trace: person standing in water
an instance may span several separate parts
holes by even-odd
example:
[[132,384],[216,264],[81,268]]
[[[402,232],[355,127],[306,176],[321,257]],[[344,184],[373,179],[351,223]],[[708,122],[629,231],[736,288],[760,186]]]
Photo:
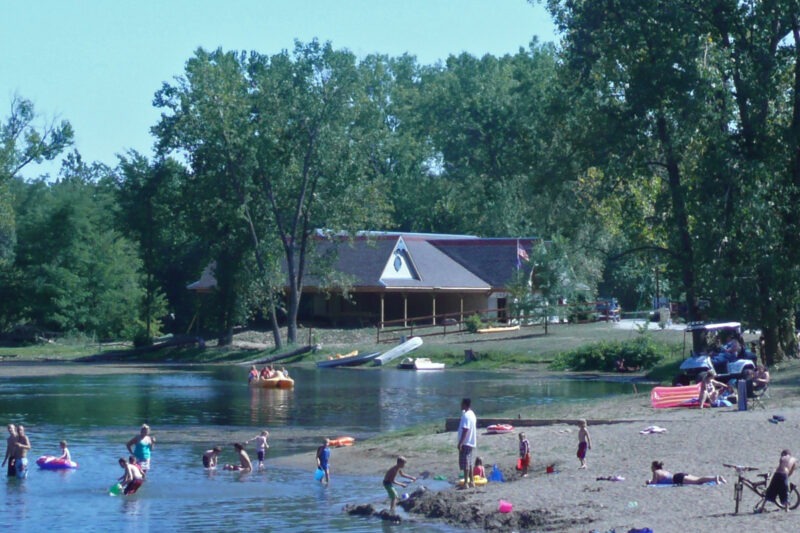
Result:
[[329,467],[329,463],[331,451],[329,446],[330,442],[330,439],[326,438],[322,446],[318,447],[316,455],[317,467],[324,472],[324,477],[320,481],[328,484],[330,479]]
[[155,443],[155,438],[150,435],[150,428],[147,424],[143,424],[138,435],[129,440],[126,445],[129,452],[136,458],[139,465],[145,474],[150,468],[151,453]]
[[16,468],[15,451],[17,439],[17,435],[16,426],[13,424],[8,424],[7,428],[9,435],[7,439],[7,444],[6,451],[2,466],[8,464],[7,471],[7,477],[16,477]]
[[21,479],[27,478],[28,470],[28,463],[27,454],[31,447],[30,441],[25,433],[24,426],[20,425],[17,425],[17,435],[15,453],[14,451],[15,459],[16,476]]
[[415,477],[405,474],[402,469],[406,466],[407,462],[404,456],[399,456],[396,461],[396,464],[389,469],[385,474],[383,481],[383,486],[389,496],[390,502],[390,514],[394,515],[395,513],[396,503],[398,499],[398,495],[393,486],[397,485],[404,488],[408,485],[398,481],[395,479],[399,476],[409,480],[412,482],[416,481]]
[[245,444],[255,440],[258,462],[258,467],[261,471],[264,467],[264,462],[266,450],[269,448],[268,440],[269,436],[269,432],[265,430],[257,436],[252,439],[247,440]]

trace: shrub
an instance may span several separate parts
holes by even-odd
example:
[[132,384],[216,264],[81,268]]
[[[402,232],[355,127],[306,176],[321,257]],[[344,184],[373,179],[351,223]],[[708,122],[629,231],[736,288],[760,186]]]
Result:
[[153,345],[153,337],[149,336],[144,328],[139,328],[136,332],[133,338],[133,345],[137,348],[149,346]]
[[468,332],[475,333],[483,326],[483,321],[481,317],[476,313],[467,318],[464,322],[465,326]]
[[620,358],[624,359],[626,367],[639,367],[645,369],[651,368],[669,354],[669,347],[665,344],[656,342],[648,337],[643,336],[624,341],[606,341],[590,344],[571,351],[558,354],[551,365],[551,369],[560,370],[589,371],[612,371],[616,369],[616,363]]

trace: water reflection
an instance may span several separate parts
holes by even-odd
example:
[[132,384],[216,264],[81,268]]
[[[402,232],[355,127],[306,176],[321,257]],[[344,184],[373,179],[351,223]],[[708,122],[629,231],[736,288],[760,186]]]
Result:
[[249,420],[250,424],[255,426],[280,425],[285,425],[289,419],[292,409],[295,390],[291,389],[272,389],[257,387],[250,387]]
[[[503,411],[535,403],[578,401],[630,391],[629,384],[542,379],[532,375],[467,372],[411,372],[392,369],[291,369],[297,387],[293,390],[250,388],[246,382],[246,370],[238,366],[175,368],[152,374],[63,375],[0,379],[0,411],[6,415],[5,422],[24,423],[35,447],[32,456],[56,452],[58,440],[66,439],[79,468],[73,472],[46,472],[33,469],[27,481],[10,479],[0,485],[5,518],[29,531],[55,530],[160,531],[177,529],[204,530],[373,531],[387,527],[372,520],[351,518],[340,512],[343,504],[383,499],[379,479],[338,476],[334,470],[332,487],[324,487],[313,480],[313,451],[323,436],[353,435],[361,440],[382,431],[399,429],[421,423],[443,423],[445,417],[457,416],[460,397],[471,396],[479,414]],[[151,471],[143,488],[132,498],[108,497],[108,487],[120,474],[117,459],[128,455],[124,445],[144,421],[150,423],[157,438]],[[202,470],[199,462],[202,452],[217,444],[224,446],[220,464],[236,461],[230,443],[253,436],[265,428],[272,433],[265,472],[241,473]],[[270,468],[270,456],[299,452],[308,453],[308,468],[300,471]],[[403,524],[403,532],[452,530],[445,526]]]
[[291,369],[297,384],[294,390],[252,388],[247,386],[243,369],[236,367],[205,367],[198,371],[176,370],[172,373],[117,375],[34,377],[0,381],[0,410],[12,421],[23,421],[28,425],[47,423],[98,429],[119,426],[138,427],[143,421],[161,426],[236,427],[295,427],[324,432],[325,428],[338,428],[344,432],[357,432],[367,435],[457,415],[460,397],[471,396],[479,414],[504,411],[532,404],[546,404],[557,401],[579,401],[631,391],[630,384],[541,378],[512,374],[465,372],[413,372],[390,369]]

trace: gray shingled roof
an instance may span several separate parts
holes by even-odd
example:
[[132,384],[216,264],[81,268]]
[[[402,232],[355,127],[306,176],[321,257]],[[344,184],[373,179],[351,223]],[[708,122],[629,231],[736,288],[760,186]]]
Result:
[[[333,268],[352,277],[354,289],[390,289],[421,290],[437,288],[441,289],[482,291],[506,287],[517,267],[517,242],[528,254],[535,239],[489,239],[461,236],[390,233],[371,233],[370,239],[359,237],[350,242],[341,241],[335,244],[328,241],[317,241],[317,253],[335,253],[336,257]],[[380,279],[383,269],[389,260],[398,240],[403,237],[409,257],[420,278],[415,280],[401,279]],[[304,286],[312,288],[319,284],[319,280],[310,275],[305,278]]]
[[489,239],[454,239],[434,240],[428,241],[434,246],[456,262],[464,267],[493,288],[497,289],[506,288],[517,268],[517,242],[530,255],[531,245],[538,239],[532,238],[515,239],[505,238],[491,238]]
[[[317,241],[315,251],[319,254],[334,254],[333,268],[353,278],[353,287],[358,288],[384,288],[380,283],[380,277],[384,267],[389,258],[398,238],[394,236],[389,238],[381,238],[373,239],[357,238],[350,242],[341,241],[335,243],[328,241]],[[313,288],[319,286],[320,280],[315,276],[307,274],[304,283],[305,287]]]
[[[410,257],[419,275],[420,280],[400,280],[392,279],[384,281],[386,288],[428,289],[432,288],[474,290],[489,290],[490,286],[480,278],[449,257],[427,240],[420,237],[410,236],[403,239]],[[384,260],[384,264],[388,259],[388,255]]]

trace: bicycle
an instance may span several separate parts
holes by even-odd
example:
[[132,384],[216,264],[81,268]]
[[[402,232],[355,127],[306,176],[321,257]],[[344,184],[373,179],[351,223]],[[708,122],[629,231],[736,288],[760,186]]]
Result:
[[[745,473],[759,470],[758,468],[746,466],[727,464],[722,465],[726,467],[735,469],[737,476],[737,480],[734,485],[735,514],[738,514],[744,486],[756,493],[760,498],[754,507],[754,512],[759,509],[766,498],[766,491],[769,483],[770,473],[757,474],[762,479],[754,481],[746,478]],[[800,492],[794,483],[790,483],[789,490],[788,500],[786,508],[776,502],[779,508],[786,510],[790,509],[793,510],[800,506]]]

